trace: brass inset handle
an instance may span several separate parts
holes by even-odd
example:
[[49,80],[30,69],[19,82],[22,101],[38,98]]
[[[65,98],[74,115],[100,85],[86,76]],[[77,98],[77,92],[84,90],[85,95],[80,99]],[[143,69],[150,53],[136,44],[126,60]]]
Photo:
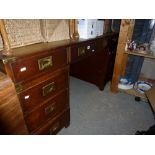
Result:
[[38,64],[39,68],[40,71],[53,66],[52,56],[47,57],[43,58],[42,58],[38,60]]
[[60,126],[60,124],[61,123],[57,122],[50,128],[49,132],[51,135],[55,133],[54,132],[58,130]]
[[79,47],[78,50],[78,56],[84,55],[86,53],[85,48],[86,47]]
[[55,102],[51,104],[45,108],[45,115],[49,115],[50,114],[54,111],[56,107],[55,106],[56,103]]
[[47,85],[43,87],[42,88],[43,92],[43,96],[46,96],[55,90],[55,82],[51,82],[53,83],[50,83]]

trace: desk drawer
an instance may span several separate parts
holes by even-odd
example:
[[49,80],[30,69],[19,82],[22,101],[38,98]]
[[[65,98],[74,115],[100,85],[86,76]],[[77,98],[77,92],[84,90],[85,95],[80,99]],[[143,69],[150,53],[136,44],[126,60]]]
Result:
[[47,120],[51,118],[51,119],[56,115],[62,112],[63,110],[68,108],[69,106],[69,101],[68,90],[64,91],[58,95],[53,99],[44,104],[26,116],[25,115],[25,120],[28,128],[30,132],[36,129],[46,122]]
[[67,109],[61,113],[56,117],[53,119],[47,121],[46,124],[45,124],[36,131],[35,130],[34,134],[39,135],[47,135],[51,134],[53,135],[57,133],[59,131],[64,127],[68,127],[68,126],[70,122],[70,111],[71,110]]
[[76,45],[73,45],[71,48],[71,62],[73,62],[79,60],[80,60],[80,59],[93,54],[93,53],[97,52],[97,45],[95,41],[90,41],[88,42],[80,43]]
[[53,51],[48,51],[37,54],[33,56],[26,57],[17,59],[16,62],[11,64],[12,65],[12,69],[14,74],[15,82],[18,82],[23,81],[29,79],[38,74],[44,74],[42,73],[52,72],[66,65],[67,63],[67,53],[66,48],[61,48]]
[[19,94],[20,101],[21,101],[24,113],[25,113],[32,110],[34,108],[38,106],[43,102],[51,98],[60,91],[65,90],[67,87],[68,89],[68,71],[65,71],[51,78],[50,78],[43,82],[37,85],[33,86],[30,88],[24,91]]

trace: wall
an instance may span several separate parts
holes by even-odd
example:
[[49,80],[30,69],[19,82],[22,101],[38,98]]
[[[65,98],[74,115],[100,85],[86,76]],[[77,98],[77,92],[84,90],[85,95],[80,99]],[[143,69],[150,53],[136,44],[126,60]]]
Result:
[[[40,31],[40,21],[36,19],[35,20],[27,19],[10,19],[8,20],[4,20],[5,24],[6,30],[7,31],[10,42],[12,48],[17,47],[23,46],[25,45],[32,44],[44,41]],[[0,43],[0,47],[1,49],[3,48],[2,41],[1,39]]]
[[69,36],[69,31],[68,22],[65,20],[61,20],[61,21],[54,31],[49,41],[54,41],[67,39],[71,38]]
[[[62,19],[47,19],[49,20],[41,19],[43,20],[35,19],[7,19],[6,21],[5,19],[5,24],[8,35],[11,45],[12,48],[23,46],[36,43],[43,42],[48,42],[60,40],[69,39],[69,29],[68,20]],[[1,51],[3,47],[2,42],[1,36],[0,39],[0,49]]]
[[54,20],[41,20],[41,32],[44,39],[44,41],[49,41],[47,42],[62,40],[69,39],[69,25],[68,20],[62,19],[64,20],[56,19]]

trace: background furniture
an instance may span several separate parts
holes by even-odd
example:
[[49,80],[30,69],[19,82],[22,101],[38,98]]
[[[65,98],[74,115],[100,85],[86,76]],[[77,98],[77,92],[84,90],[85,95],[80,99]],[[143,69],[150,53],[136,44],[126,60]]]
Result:
[[[125,48],[126,42],[128,39],[131,40],[133,35],[134,35],[133,32],[134,30],[135,20],[122,20],[121,23],[120,31],[118,40],[118,44],[117,49],[115,62],[113,75],[111,89],[112,92],[122,91],[135,96],[139,98],[139,97],[145,101],[147,100],[146,95],[138,92],[135,89],[131,89],[127,90],[118,89],[118,84],[120,77],[124,77],[125,76],[125,72],[128,61],[128,58],[130,55],[137,56],[141,57],[141,59],[148,58],[153,60],[155,57],[152,52],[148,51],[145,54],[144,51],[125,51]],[[138,80],[142,81],[144,80],[150,82],[154,84],[155,82],[154,78],[149,78],[142,75],[143,76],[139,75],[141,76],[138,76]],[[140,72],[140,67],[139,69],[137,68],[137,72]],[[136,75],[136,70],[134,72]],[[149,38],[149,36],[145,38]],[[150,66],[149,71],[151,68]],[[137,66],[137,64],[135,65]],[[134,67],[135,69],[135,66]]]
[[104,37],[99,37],[99,38],[86,41],[71,46],[71,56],[70,75],[94,84],[98,86],[100,90],[103,90],[106,83],[106,82],[110,80],[112,76],[115,57],[117,45],[117,41],[118,35],[117,34],[113,35],[108,35]]

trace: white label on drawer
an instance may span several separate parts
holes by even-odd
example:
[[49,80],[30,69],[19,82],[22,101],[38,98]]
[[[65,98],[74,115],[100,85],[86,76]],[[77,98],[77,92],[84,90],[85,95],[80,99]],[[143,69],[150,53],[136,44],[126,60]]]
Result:
[[29,99],[30,96],[28,95],[23,98],[28,99]]
[[20,72],[22,72],[26,71],[26,67],[22,67],[20,70]]

